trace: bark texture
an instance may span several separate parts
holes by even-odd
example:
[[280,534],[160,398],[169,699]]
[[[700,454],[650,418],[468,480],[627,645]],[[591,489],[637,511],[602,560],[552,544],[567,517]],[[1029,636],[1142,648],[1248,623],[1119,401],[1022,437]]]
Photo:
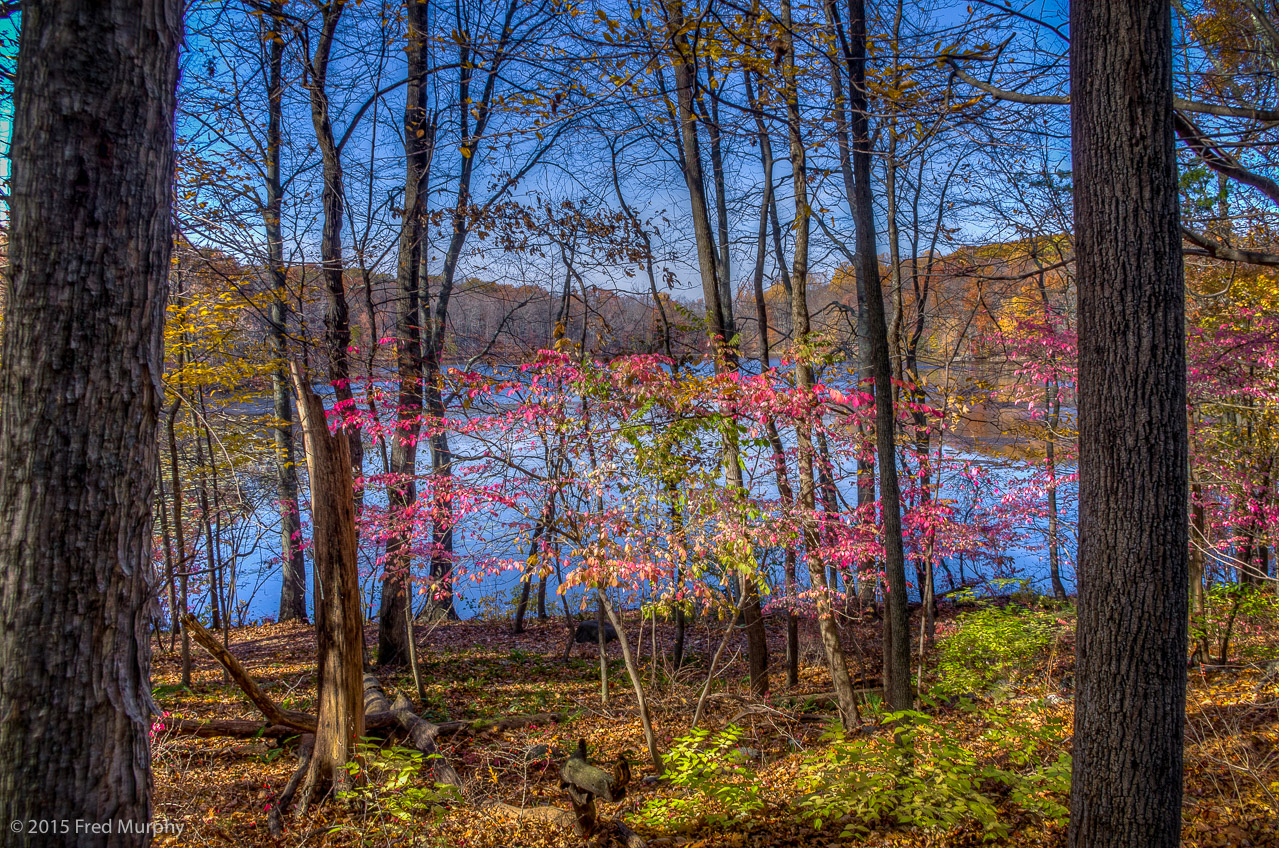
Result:
[[1070,844],[1082,848],[1158,848],[1180,844],[1187,635],[1187,438],[1183,284],[1173,126],[1171,23],[1169,4],[1161,0],[1071,4],[1072,123],[1079,328],[1080,521],[1077,674]]
[[417,499],[417,457],[423,410],[423,364],[419,297],[427,182],[435,135],[434,120],[427,114],[427,45],[428,4],[416,0],[406,5],[408,79],[403,119],[406,174],[396,280],[398,295],[396,305],[396,358],[399,381],[396,415],[396,431],[391,448],[389,473],[393,480],[388,492],[389,506],[400,523],[387,543],[379,618],[378,663],[402,665],[410,660],[411,636],[408,605],[411,592],[410,577],[413,533],[411,523]]
[[896,466],[895,421],[889,341],[879,271],[871,181],[871,142],[865,72],[867,35],[864,0],[850,0],[848,64],[850,81],[850,125],[854,195],[851,202],[856,226],[856,249],[859,292],[864,290],[876,404],[876,432],[881,510],[884,528],[886,585],[883,651],[886,702],[894,710],[910,709],[913,704],[910,675],[910,655],[904,554],[900,516],[900,491]]
[[348,439],[329,432],[323,405],[296,363],[292,365],[292,379],[297,393],[312,495],[315,620],[317,644],[318,708],[315,746],[300,803],[303,812],[309,800],[333,786],[343,787],[347,779],[346,763],[354,757],[356,746],[366,730],[363,703],[363,620],[356,554],[355,510]]
[[[335,141],[327,82],[329,64],[338,26],[346,7],[346,0],[334,0],[321,7],[321,26],[313,55],[309,58],[307,87],[309,91],[312,121],[320,153],[324,181],[321,195],[323,219],[320,245],[325,296],[324,333],[329,379],[335,394],[335,407],[346,417],[356,411],[352,389],[349,351],[352,343],[349,308],[345,292],[342,230],[345,212],[344,173],[340,145]],[[345,427],[353,478],[360,479],[363,475],[363,448],[359,426]]]
[[[679,162],[689,196],[707,323],[717,373],[738,368],[738,353],[733,342],[736,330],[729,274],[728,225],[719,124],[710,113],[700,110],[710,141],[720,246],[718,251],[711,223],[698,134],[700,90],[696,44],[689,38],[690,26],[681,0],[665,0],[666,27],[669,38],[668,48],[676,83],[676,120],[679,132]],[[748,600],[743,613],[748,642],[748,666],[751,690],[759,697],[769,690],[767,641],[758,586],[754,577],[746,577],[742,584]],[[745,493],[740,444],[734,429],[727,428],[722,435],[722,455],[727,486],[733,493]]]
[[[34,819],[147,822],[150,814],[149,689],[153,487],[156,474],[163,320],[170,252],[170,198],[173,169],[173,122],[182,4],[173,0],[24,2],[15,96],[10,262],[12,275],[0,375],[0,805],[5,823],[0,845],[66,845],[67,835],[15,833],[7,822]],[[74,836],[82,846],[145,845],[146,836],[115,833]]]

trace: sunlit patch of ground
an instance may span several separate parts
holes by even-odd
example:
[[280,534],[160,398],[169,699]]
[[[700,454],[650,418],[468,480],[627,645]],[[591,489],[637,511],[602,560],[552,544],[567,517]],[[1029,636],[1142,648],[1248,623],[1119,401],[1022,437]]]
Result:
[[[466,621],[424,627],[419,635],[426,700],[418,705],[431,721],[563,711],[566,721],[447,743],[441,749],[467,781],[468,804],[434,798],[428,782],[414,778],[410,794],[383,791],[375,780],[354,799],[330,802],[291,822],[283,845],[455,846],[462,848],[580,845],[571,831],[499,818],[481,808],[484,800],[500,800],[519,806],[568,805],[558,785],[558,766],[579,737],[587,741],[593,759],[605,765],[628,751],[636,767],[630,795],[618,806],[601,804],[601,812],[630,822],[655,846],[794,846],[851,844],[830,826],[819,832],[799,823],[785,801],[794,797],[801,759],[828,744],[823,737],[830,725],[820,709],[797,714],[781,698],[829,690],[829,678],[813,633],[804,633],[805,649],[797,693],[784,690],[782,622],[770,622],[773,694],[769,708],[746,709],[744,639],[730,642],[723,685],[715,685],[704,726],[718,730],[731,720],[746,730],[745,744],[758,752],[756,775],[770,804],[756,816],[726,825],[715,816],[663,824],[640,814],[648,801],[682,796],[680,791],[642,779],[652,774],[632,692],[616,643],[609,646],[611,698],[608,708],[600,704],[598,660],[593,646],[575,646],[568,664],[562,662],[567,633],[562,621],[531,622],[527,633],[512,635],[509,623]],[[1279,807],[1279,679],[1261,684],[1266,665],[1260,662],[1242,667],[1192,672],[1188,708],[1185,842],[1186,846],[1278,846]],[[255,740],[171,739],[159,732],[155,748],[156,819],[185,825],[181,837],[160,836],[157,845],[276,846],[266,830],[267,813],[297,764],[290,749]],[[292,709],[311,710],[314,702],[313,637],[307,625],[270,625],[232,630],[232,650],[275,700]],[[689,664],[671,680],[668,668],[651,666],[651,629],[644,634],[640,658],[650,701],[660,748],[687,732],[708,657],[721,637],[723,623],[711,619],[689,626]],[[211,658],[193,645],[192,688],[179,687],[180,662],[166,640],[156,649],[154,677],[157,699],[167,712],[185,718],[258,718],[257,713]],[[1003,708],[1036,701],[1036,715],[1069,728],[1073,703],[1059,694],[1074,669],[1068,638],[1022,691],[1009,693]],[[935,836],[902,829],[869,833],[858,845],[960,846],[990,844],[975,825]],[[851,624],[846,634],[855,677],[878,676],[878,629],[870,620]],[[992,844],[1042,847],[1064,844],[1062,827],[1009,812],[1010,836]],[[947,709],[942,716],[963,745],[981,756],[985,727],[982,710]],[[389,692],[415,693],[412,678],[405,674],[381,677]],[[674,634],[664,625],[658,631],[658,652],[667,654]]]

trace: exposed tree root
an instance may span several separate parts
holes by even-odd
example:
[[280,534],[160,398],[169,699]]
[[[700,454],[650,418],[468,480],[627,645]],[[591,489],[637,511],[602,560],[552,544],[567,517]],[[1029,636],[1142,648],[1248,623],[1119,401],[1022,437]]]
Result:
[[461,778],[451,764],[437,752],[436,741],[440,732],[440,727],[421,718],[412,711],[411,704],[406,696],[401,693],[392,706],[392,712],[406,733],[409,741],[424,754],[431,766],[435,782],[450,785],[460,789],[464,786]]
[[424,754],[432,770],[435,782],[450,785],[459,789],[463,788],[463,782],[451,764],[437,752],[436,741],[440,734],[440,726],[423,719],[413,712],[411,702],[401,693],[393,704],[389,702],[381,685],[374,675],[366,673],[364,678],[365,686],[365,709],[370,712],[389,713],[406,733],[408,741],[418,750]]
[[283,833],[283,814],[291,804],[294,796],[303,777],[308,773],[312,753],[314,749],[315,738],[313,734],[306,734],[301,739],[298,752],[299,763],[297,768],[282,792],[276,804],[268,813],[268,828],[273,837],[279,838]]

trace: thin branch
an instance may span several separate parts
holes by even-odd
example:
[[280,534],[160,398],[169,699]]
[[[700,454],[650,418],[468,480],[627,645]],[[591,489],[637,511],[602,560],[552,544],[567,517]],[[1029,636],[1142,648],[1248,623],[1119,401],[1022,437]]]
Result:
[[[1000,88],[989,83],[983,82],[965,71],[958,63],[959,56],[949,56],[945,58],[957,77],[967,84],[1000,100],[1030,105],[1070,105],[1069,95],[1032,95]],[[1246,118],[1266,123],[1279,123],[1279,109],[1270,109],[1212,104],[1175,97],[1173,103],[1175,109],[1186,112],[1224,117]]]

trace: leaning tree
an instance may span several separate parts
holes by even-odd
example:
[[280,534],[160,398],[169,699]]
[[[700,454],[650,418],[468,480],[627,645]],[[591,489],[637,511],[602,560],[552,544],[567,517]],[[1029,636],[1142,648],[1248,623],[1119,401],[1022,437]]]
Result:
[[[182,0],[24,1],[15,89],[9,297],[0,370],[0,806],[5,822],[39,820],[146,823],[150,815],[149,688],[153,484],[156,470],[163,316],[170,255],[170,197],[173,169],[173,122]],[[4,845],[65,844],[68,835],[31,833],[17,825],[3,828]],[[78,845],[143,844],[146,836],[112,831],[74,836]]]

